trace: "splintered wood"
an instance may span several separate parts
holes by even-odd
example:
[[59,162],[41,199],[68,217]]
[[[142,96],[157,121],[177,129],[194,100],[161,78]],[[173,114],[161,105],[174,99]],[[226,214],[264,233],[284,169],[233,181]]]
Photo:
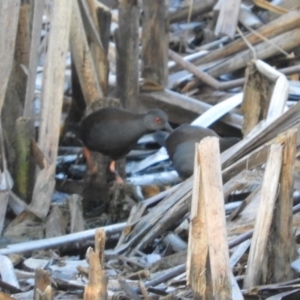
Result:
[[107,279],[105,274],[104,265],[104,259],[105,237],[105,230],[97,230],[95,236],[95,250],[89,248],[87,252],[87,259],[89,263],[89,284],[85,287],[84,296],[84,300],[90,300],[103,299],[103,300],[107,299]]
[[[268,241],[268,267],[265,271],[263,276],[267,283],[273,283],[283,281],[287,281],[296,278],[297,276],[291,268],[290,262],[295,260],[297,257],[297,246],[295,241],[292,223],[293,201],[294,177],[297,139],[297,129],[291,129],[277,138],[283,145],[282,166],[280,175],[278,199],[275,206],[274,217],[271,227],[271,235]],[[289,245],[287,248],[283,245]]]
[[39,268],[38,267],[35,271],[35,279],[34,300],[52,300],[53,298],[51,283],[50,273],[46,271]]
[[270,153],[267,161],[265,174],[262,186],[260,207],[254,229],[248,262],[246,276],[244,282],[244,287],[247,288],[259,284],[261,279],[262,267],[264,262],[268,238],[276,199],[279,179],[282,163],[282,145],[272,145],[270,149]]
[[196,299],[202,299],[202,297],[206,297],[214,299],[232,299],[231,285],[228,248],[225,217],[224,210],[224,201],[222,189],[222,179],[221,175],[219,146],[218,139],[213,137],[202,139],[200,146],[196,145],[194,176],[194,184],[191,213],[191,224],[189,236],[189,247],[187,263],[187,282],[190,283],[196,295]]

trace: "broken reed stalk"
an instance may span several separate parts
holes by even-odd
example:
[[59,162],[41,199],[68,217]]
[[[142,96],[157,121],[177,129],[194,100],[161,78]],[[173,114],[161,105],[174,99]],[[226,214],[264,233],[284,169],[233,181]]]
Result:
[[101,78],[100,83],[101,85],[105,96],[106,95],[108,94],[109,85],[108,81],[109,73],[109,67],[108,52],[110,40],[111,17],[111,13],[110,10],[104,10],[104,9],[100,7],[96,9],[96,14],[97,20],[96,18],[99,28],[99,33],[103,48],[105,56],[106,64],[106,70],[101,70],[101,72],[103,80]]
[[[16,126],[16,169],[17,169],[15,178],[16,178],[17,189],[20,197],[28,204],[31,200],[34,185],[35,175],[35,166],[33,158],[32,160],[31,144],[31,140],[34,136],[35,129],[34,126],[34,99],[35,87],[40,45],[43,14],[44,4],[44,0],[39,1],[34,1],[26,7],[24,3],[21,7],[21,15],[22,13],[22,6],[27,9],[31,8],[31,12],[26,14],[27,18],[31,17],[31,19],[26,22],[32,26],[26,25],[29,31],[26,36],[29,49],[22,49],[22,53],[26,53],[28,56],[28,63],[24,64],[27,68],[28,72],[26,80],[22,79],[26,85],[24,95],[25,99],[21,99],[21,103],[24,103],[23,115],[25,124],[23,129],[20,125],[18,119]],[[19,173],[18,168],[23,166]],[[20,28],[21,33],[24,29]],[[18,153],[21,149],[22,153]],[[26,26],[20,25],[24,28]]]
[[233,220],[245,209],[247,205],[257,197],[259,196],[261,188],[262,187],[258,186],[251,192],[251,194],[244,199],[239,207],[238,207],[228,216],[227,220],[228,222]]
[[244,86],[244,96],[241,108],[244,116],[244,121],[242,130],[244,136],[247,136],[251,131],[266,115],[268,104],[268,92],[270,91],[269,86],[269,82],[266,82],[267,78],[262,75],[256,68],[252,60],[248,65],[246,69],[245,76],[246,78]]
[[1,39],[0,48],[0,59],[1,63],[0,68],[0,112],[1,114],[7,87],[7,86],[13,64],[15,44],[16,40],[17,30],[19,18],[20,0],[12,0],[8,1],[0,1],[0,41]]
[[282,159],[283,147],[279,144],[275,144],[270,146],[270,151],[266,166],[261,192],[261,198],[257,218],[255,224],[247,266],[244,282],[244,288],[249,288],[260,284],[263,266],[265,266],[265,262],[267,243],[269,238],[271,225],[278,189],[279,178],[282,165]]
[[30,40],[31,36],[30,27],[32,19],[32,5],[23,1],[21,1],[17,34],[16,39],[15,51],[14,56],[14,64],[12,76],[14,78],[10,78],[9,87],[11,82],[13,82],[13,88],[18,91],[17,93],[20,103],[24,104],[25,100],[27,80],[27,72],[29,65],[30,44]]
[[279,136],[279,142],[283,142],[284,147],[283,152],[282,169],[280,175],[280,189],[278,199],[275,207],[274,218],[272,223],[271,234],[267,248],[268,254],[268,267],[264,275],[265,280],[264,284],[276,283],[293,279],[297,277],[297,275],[292,269],[290,263],[297,258],[297,249],[293,229],[292,218],[293,220],[293,202],[294,180],[295,161],[297,141],[297,128],[293,128]]
[[[18,281],[18,279],[15,272],[13,263],[12,263],[11,259],[6,256],[2,255],[0,255],[0,263],[1,281],[15,288],[20,290],[20,285]],[[1,297],[0,298],[2,300]]]
[[23,116],[30,119],[33,119],[34,113],[34,104],[33,106],[36,77],[39,55],[39,48],[41,36],[42,22],[43,13],[44,5],[44,0],[34,1],[33,6],[33,17],[31,33],[31,38],[29,60],[28,75],[26,92],[24,108]]
[[[217,2],[216,0],[207,0],[205,1],[200,1],[198,2],[194,1],[191,13],[191,18],[193,18],[200,15],[205,13],[211,11],[213,7]],[[170,19],[170,23],[174,23],[185,20],[189,17],[188,16],[190,10],[190,6],[186,6],[171,13],[169,17]]]
[[[15,43],[13,66],[10,73],[5,98],[5,103],[3,107],[1,122],[3,123],[6,140],[6,145],[8,146],[7,159],[11,167],[12,174],[14,178],[18,175],[15,171],[16,161],[17,158],[15,144],[16,146],[16,121],[20,116],[23,108],[23,104],[25,100],[27,75],[26,72],[29,64],[30,26],[31,13],[30,11],[31,5],[22,1],[20,8],[17,32]],[[5,13],[9,14],[9,10]]]
[[8,202],[9,198],[9,191],[0,191],[0,233],[1,235],[4,227],[4,225],[5,219],[7,207]]
[[15,182],[15,187],[17,191],[18,196],[28,204],[30,203],[31,199],[31,195],[34,183],[34,172],[32,160],[31,149],[32,127],[32,120],[22,117],[21,117],[16,120],[16,159]]
[[139,86],[138,82],[139,78],[139,68],[138,64],[139,54],[139,42],[138,38],[139,22],[139,8],[136,1],[126,0],[119,0],[119,26],[115,34],[116,41],[117,59],[117,95],[121,100],[123,107],[132,111],[137,111],[138,107],[138,100]]
[[[299,40],[300,28],[297,28],[292,30],[285,32],[270,39],[271,43],[267,42],[262,42],[258,44],[253,47],[256,54],[256,59],[266,59],[275,55],[279,53],[278,47],[287,52],[288,52],[298,46],[299,46],[300,42]],[[239,69],[245,67],[248,61],[250,61],[253,57],[252,50],[245,50],[236,55],[225,60],[206,70],[209,75],[215,77],[219,77],[220,75],[229,73]],[[276,49],[273,45],[274,43],[277,47]]]
[[130,233],[135,223],[141,218],[144,213],[146,209],[146,205],[141,203],[140,205],[136,205],[132,207],[131,211],[126,223],[126,226],[121,235],[116,246],[117,247],[121,246],[125,241],[127,237]]
[[96,12],[99,29],[100,37],[104,50],[105,54],[108,55],[110,39],[110,32],[112,15],[111,11],[102,7],[97,7]]
[[97,229],[95,235],[95,248],[93,251],[90,247],[88,251],[89,273],[89,282],[84,291],[84,300],[107,299],[107,279],[105,274],[104,265],[104,259],[105,237],[105,231],[102,229]]
[[[224,90],[225,90],[241,86],[245,83],[245,78],[238,78],[240,79],[236,79],[228,81],[222,82],[218,82],[218,86],[214,87],[215,89]],[[278,71],[286,75],[293,75],[299,73],[300,69],[300,65],[297,65],[289,67],[286,68],[278,69]],[[181,91],[186,93],[196,88],[198,88],[199,84],[199,79],[195,78],[186,85]],[[186,67],[183,67],[183,64],[181,64],[184,69]],[[192,78],[192,75],[190,75],[190,78]],[[189,71],[192,73],[194,72]]]
[[233,39],[236,32],[236,28],[240,11],[240,8],[241,0],[227,0],[226,2],[224,1],[220,3],[220,6],[218,18],[215,28],[215,35],[217,36],[221,35],[222,36],[227,36]]
[[230,179],[229,181],[224,184],[223,188],[223,192],[225,200],[225,203],[227,203],[227,200],[230,195],[235,191],[239,190],[244,190],[248,187],[254,185],[258,185],[261,183],[262,177],[262,171],[258,170],[244,170],[238,174]]
[[34,295],[34,300],[52,300],[53,298],[52,290],[51,285],[51,280],[49,272],[39,268],[35,268],[35,276]]
[[245,169],[249,169],[250,170],[255,168],[265,163],[267,159],[270,146],[271,145],[264,145],[246,155],[223,170],[222,174],[224,183],[228,182],[231,178],[237,175]]
[[214,78],[206,73],[200,70],[196,66],[189,62],[182,59],[182,57],[175,52],[170,49],[169,50],[169,54],[170,58],[180,65],[185,69],[192,73],[196,78],[200,80],[204,83],[216,89],[219,89],[219,85],[220,85],[219,81]]
[[244,98],[242,106],[242,110],[244,114],[244,119],[243,130],[244,136],[247,136],[256,125],[262,120],[264,120],[269,123],[281,116],[284,110],[289,93],[289,84],[286,76],[279,72],[269,65],[260,60],[255,61],[250,63],[246,70],[246,83],[244,87]]
[[71,1],[72,13],[71,18],[70,39],[70,49],[77,73],[86,104],[89,104],[102,97],[103,96],[103,92],[100,86],[94,64],[87,40],[87,39],[78,3],[77,1]]
[[[196,78],[187,85],[187,87],[182,90],[186,91],[197,86],[202,81],[207,84],[216,89],[224,90],[242,85],[244,79],[239,79],[226,82],[213,81],[214,77],[218,77],[223,74],[237,70],[246,66],[248,62],[253,58],[253,52],[255,50],[256,58],[265,59],[275,55],[280,51],[277,49],[282,49],[289,51],[299,45],[299,40],[296,40],[300,30],[300,28],[295,29],[275,37],[268,42],[263,42],[253,47],[253,49],[243,51],[233,57],[230,57],[219,62],[204,71],[201,71],[191,63],[184,60],[179,56],[176,58],[176,62],[184,68],[190,71]],[[288,71],[286,67],[283,71]],[[272,45],[276,44],[277,48]]]
[[13,186],[13,181],[7,167],[7,163],[6,158],[4,147],[4,141],[2,125],[1,120],[0,121],[0,146],[1,160],[3,171],[1,169],[1,183],[3,183],[3,185],[0,191],[0,234],[1,236],[4,225],[7,207],[9,196],[9,194]]
[[295,126],[299,125],[300,103],[298,103],[292,107],[281,115],[280,117],[269,124],[265,124],[265,126],[259,127],[248,137],[232,147],[232,148],[227,150],[222,153],[222,163],[223,167],[226,167],[243,156],[245,153],[250,151],[269,141],[274,138],[279,134]]
[[165,89],[168,79],[168,44],[169,30],[167,14],[168,14],[168,6],[166,0],[153,0],[151,1],[143,1],[143,19],[142,23],[143,27],[142,32],[142,61],[143,65],[142,76],[145,80],[145,84],[147,87],[147,81],[151,82],[151,83],[161,87],[161,89]]
[[48,238],[64,236],[66,233],[66,226],[67,228],[66,220],[64,217],[62,212],[58,205],[53,205],[47,218],[45,226],[45,236],[46,240]]
[[43,72],[42,105],[41,118],[38,143],[41,150],[45,156],[50,161],[50,165],[42,170],[38,173],[36,183],[34,189],[32,202],[30,206],[37,215],[42,218],[46,216],[49,210],[50,204],[55,182],[54,177],[55,171],[59,137],[61,112],[62,111],[63,95],[66,59],[68,47],[71,17],[71,12],[70,8],[72,4],[78,2],[69,0],[63,1],[53,0],[53,10],[51,28],[49,35],[49,39],[47,55],[47,62]]
[[[196,115],[202,114],[206,111],[212,107],[212,106],[204,102],[170,90],[166,89],[163,91],[152,92],[146,93],[141,93],[140,98],[142,106],[144,103],[147,107],[151,108],[155,107],[155,104],[158,103],[158,105],[162,106],[168,109],[171,113],[169,113],[169,120],[177,122],[181,121],[182,123],[191,121],[185,117],[190,111],[197,114],[192,116],[196,119]],[[237,128],[240,128],[242,124],[242,120],[241,116],[231,112],[230,112],[220,119],[223,122]],[[185,110],[183,115],[182,110]]]
[[[271,38],[282,33],[290,30],[300,26],[300,11],[294,10],[272,21],[258,29],[257,33],[267,38]],[[240,51],[247,47],[242,38],[232,42],[219,49],[210,52],[203,57],[196,59],[190,61],[196,65],[201,65],[224,58]],[[254,45],[262,40],[259,36],[254,33],[250,33],[244,37],[248,40],[248,42]]]
[[[85,241],[95,236],[96,229],[92,229],[84,231],[51,238],[32,241],[16,244],[8,245],[7,248],[0,249],[0,254],[6,255],[12,253],[22,253],[35,250],[44,249],[54,248],[56,247],[65,246],[69,244],[73,244],[74,242]],[[121,223],[119,224],[109,225],[101,228],[105,230],[107,236],[111,236],[122,231],[125,227],[126,223]]]
[[82,203],[82,198],[80,195],[74,194],[69,197],[68,201],[68,205],[70,214],[70,233],[72,233],[84,231],[85,227],[84,225],[84,221]]
[[220,152],[218,139],[214,137],[207,137],[200,142],[200,145],[196,144],[196,149],[194,169],[194,184],[192,202],[187,264],[187,281],[191,286],[195,293],[195,299],[201,299],[205,297],[219,299],[232,299],[231,280],[231,272],[229,262],[229,252],[227,238],[222,179],[220,165]]
[[266,122],[269,123],[275,120],[280,117],[283,113],[289,96],[289,82],[286,77],[281,73],[277,71],[277,70],[266,63],[260,60],[256,60],[255,63],[257,69],[270,83],[271,87],[268,87],[273,91],[270,94],[270,98],[268,102],[268,108],[266,116]]
[[[153,228],[144,236],[134,249],[135,251],[144,249],[160,235],[167,230],[172,227],[173,224],[184,216],[188,212],[189,204],[191,197],[191,190],[181,197],[179,201],[176,201],[179,199],[174,197],[170,197],[170,201],[172,198],[173,205],[170,209],[169,213],[164,214],[163,212],[165,208],[160,207],[156,210],[154,214],[150,214],[150,218],[152,216],[149,226]],[[158,220],[157,215],[162,215]],[[147,229],[148,225],[146,227],[142,229]]]
[[[87,33],[89,37],[97,36],[98,43],[92,39],[90,43],[90,49],[94,64],[95,69],[103,94],[106,95],[108,91],[108,81],[109,65],[104,47],[102,41],[100,34],[100,30],[98,22],[97,13],[97,9],[96,2],[92,0],[85,1],[87,0],[80,0],[81,8],[85,11],[86,15],[83,21],[85,21],[85,19],[89,19],[89,24],[93,26],[85,26],[86,30],[88,28],[90,29]],[[90,31],[93,31],[93,34],[89,34]]]

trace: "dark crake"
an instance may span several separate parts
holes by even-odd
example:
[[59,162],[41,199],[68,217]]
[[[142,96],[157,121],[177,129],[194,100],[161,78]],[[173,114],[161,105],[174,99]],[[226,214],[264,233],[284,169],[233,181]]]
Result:
[[87,149],[93,151],[102,153],[104,155],[108,156],[113,160],[110,168],[112,172],[116,173],[115,168],[115,161],[123,157],[133,149],[137,142],[144,134],[154,132],[157,130],[165,129],[171,131],[173,130],[168,122],[168,117],[161,109],[154,109],[142,114],[138,114],[119,108],[108,107],[96,111],[84,118],[81,122],[81,139]]
[[212,136],[219,137],[220,146],[220,152],[224,151],[240,141],[240,139],[235,137],[227,138],[222,138],[217,135],[213,130],[199,126],[195,126],[187,124],[183,124],[177,128],[170,134],[159,131],[153,135],[155,139],[161,146],[165,146],[169,156],[174,168],[178,173],[181,178],[185,179],[189,177],[193,174],[194,163],[195,147],[195,143],[199,142],[204,138],[208,136]]

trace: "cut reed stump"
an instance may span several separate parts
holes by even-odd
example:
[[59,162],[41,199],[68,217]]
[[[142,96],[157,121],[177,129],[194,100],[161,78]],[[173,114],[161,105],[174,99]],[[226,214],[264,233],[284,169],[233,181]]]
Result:
[[50,274],[46,271],[42,269],[38,268],[35,271],[35,277],[34,296],[33,300],[52,300],[54,295],[51,286],[51,281]]
[[187,264],[187,281],[191,286],[195,294],[194,299],[232,299],[231,276],[231,272],[229,262],[229,252],[227,238],[223,191],[220,157],[219,143],[217,138],[213,137],[209,137],[202,140],[200,144],[196,144],[196,150],[194,168],[194,182],[191,212],[191,221],[189,237]]
[[269,238],[267,250],[268,262],[268,267],[263,277],[266,281],[267,284],[276,283],[291,280],[297,278],[297,274],[291,269],[291,262],[297,258],[297,247],[294,234],[292,221],[293,217],[293,202],[294,180],[295,161],[297,141],[297,128],[292,128],[278,137],[278,142],[283,144],[283,150],[282,167],[279,180],[279,184],[280,188],[277,202],[275,206],[274,217],[271,227],[271,235]]
[[257,217],[254,229],[248,261],[246,274],[244,282],[244,288],[249,288],[260,284],[262,280],[262,276],[263,268],[266,268],[266,259],[267,243],[269,238],[272,219],[275,206],[275,201],[277,196],[279,179],[282,163],[282,154],[283,150],[282,146],[278,144],[271,145],[269,156],[267,162],[261,193],[261,199]]
[[89,263],[89,284],[85,287],[84,296],[84,300],[94,300],[103,299],[103,300],[107,299],[107,279],[105,274],[104,265],[104,259],[105,237],[105,230],[97,229],[95,236],[95,248],[93,251],[90,247],[87,252],[87,259]]

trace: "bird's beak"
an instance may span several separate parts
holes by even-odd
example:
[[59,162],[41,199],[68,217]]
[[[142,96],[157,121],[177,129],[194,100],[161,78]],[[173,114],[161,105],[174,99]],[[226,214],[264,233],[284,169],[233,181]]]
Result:
[[172,132],[173,130],[173,129],[168,122],[166,122],[164,127],[167,131]]

